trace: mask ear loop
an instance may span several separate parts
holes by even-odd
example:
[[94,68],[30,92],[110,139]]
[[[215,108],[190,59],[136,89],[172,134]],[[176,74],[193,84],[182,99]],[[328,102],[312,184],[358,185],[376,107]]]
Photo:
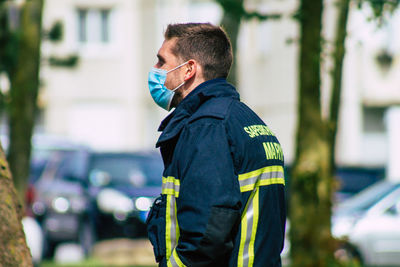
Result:
[[190,61],[187,61],[183,63],[172,69],[166,72],[168,73],[173,71],[183,66],[189,62]]
[[170,91],[174,92],[185,84],[185,81],[182,82],[182,83],[172,90]]
[[[171,90],[167,88],[167,90],[171,91],[174,95],[176,93],[174,92],[185,84],[185,81],[182,82],[182,83],[175,88]],[[173,97],[171,97],[168,104],[167,109],[169,112],[170,108],[170,107]]]
[[[167,74],[170,72],[175,70],[183,66],[189,62],[190,61],[187,61],[183,63],[172,69],[168,71],[167,70]],[[185,84],[185,81],[182,82],[182,83],[175,88],[171,90],[170,91],[174,92]]]

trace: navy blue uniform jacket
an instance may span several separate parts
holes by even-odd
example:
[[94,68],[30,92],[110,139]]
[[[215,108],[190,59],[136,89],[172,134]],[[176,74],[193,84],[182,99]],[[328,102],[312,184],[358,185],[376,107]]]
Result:
[[207,81],[195,88],[162,123],[159,129],[162,133],[156,146],[160,148],[165,167],[163,174],[162,194],[154,203],[147,221],[148,234],[154,248],[155,257],[160,266],[210,266],[214,267],[231,266],[281,266],[280,253],[283,247],[285,227],[285,216],[283,157],[282,149],[277,139],[267,126],[252,110],[239,100],[239,95],[233,86],[221,78]]

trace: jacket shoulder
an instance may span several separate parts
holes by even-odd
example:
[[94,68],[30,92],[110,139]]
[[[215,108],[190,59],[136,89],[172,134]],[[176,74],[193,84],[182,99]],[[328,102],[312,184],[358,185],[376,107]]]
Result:
[[223,120],[225,119],[232,103],[236,99],[229,97],[219,97],[215,98],[212,98],[207,101],[202,105],[200,107],[191,117],[189,121],[189,123],[191,123],[198,120],[202,118],[212,118],[216,119]]

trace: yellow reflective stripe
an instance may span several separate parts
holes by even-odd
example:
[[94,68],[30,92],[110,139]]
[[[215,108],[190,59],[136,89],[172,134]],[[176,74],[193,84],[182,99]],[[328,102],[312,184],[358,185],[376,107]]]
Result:
[[162,194],[170,195],[174,195],[177,199],[179,196],[179,191],[175,191],[174,189],[164,189],[166,190],[162,190]]
[[255,253],[254,250],[254,246],[256,235],[258,225],[259,211],[259,188],[257,187],[253,200],[253,221],[251,237],[249,247],[249,263],[248,267],[253,266]]
[[179,239],[179,227],[177,219],[177,215],[176,200],[179,196],[180,180],[171,176],[166,177],[162,177],[162,194],[166,194],[166,201],[167,199],[166,208],[166,215],[165,217],[166,221],[165,230],[166,252],[166,256],[167,262],[171,258],[173,251],[177,244],[177,240]]
[[248,254],[249,234],[248,232],[253,228],[252,226],[249,230],[247,225],[252,223],[253,211],[252,213],[253,208],[252,207],[253,203],[252,200],[255,192],[253,191],[248,200],[244,210],[241,217],[241,236],[239,249],[238,256],[238,267],[242,267],[247,266],[248,260]]
[[[247,232],[247,220],[246,216],[242,216],[241,221],[241,235],[239,251],[238,256],[238,267],[243,267],[243,254],[246,240]],[[246,213],[243,214],[246,215]]]
[[278,165],[273,165],[275,166],[269,166],[258,169],[247,173],[241,174],[239,176],[239,180],[244,180],[252,177],[257,176],[263,173],[272,172],[282,172],[284,171],[282,166]]
[[173,250],[172,256],[167,263],[167,266],[170,267],[185,267],[187,266],[183,264],[178,255],[175,249],[174,248],[174,252]]
[[181,180],[174,178],[176,177],[169,176],[167,177],[162,177],[162,194],[170,195],[174,195],[177,199],[179,197],[180,181]]
[[245,208],[241,218],[241,235],[237,266],[240,267],[249,267],[253,266],[254,262],[254,254],[255,256],[254,247],[255,241],[258,224],[259,212],[259,186],[257,183],[256,187],[251,194],[248,200]]
[[167,177],[162,177],[162,179],[163,185],[168,183],[172,183],[178,186],[180,185],[180,180],[175,178],[176,177],[169,176]]
[[176,242],[175,240],[175,246],[173,247],[176,247],[178,241],[180,236],[179,224],[178,221],[177,213],[176,200],[175,202],[175,215],[174,213],[175,217],[175,238]]
[[281,184],[285,185],[284,175],[284,171],[282,166],[276,165],[278,166],[270,166],[258,169],[247,173],[241,174],[238,176],[240,187],[241,192],[253,191],[256,185],[264,186],[274,184]]
[[172,195],[167,195],[166,214],[166,226],[165,230],[166,246],[166,255],[167,261],[171,254],[172,250],[171,237],[171,210],[170,205],[171,207],[171,201]]
[[177,241],[179,238],[179,228],[177,218],[176,200],[174,196],[172,195],[167,195],[166,212],[166,222],[165,231],[166,253],[166,259],[168,260],[171,256],[173,250],[176,246],[177,245]]
[[283,178],[269,178],[271,179],[261,180],[258,182],[258,185],[263,186],[274,184],[281,184],[285,185],[285,179]]
[[245,192],[252,191],[247,202],[241,218],[241,236],[239,249],[237,263],[237,267],[251,267],[254,263],[254,256],[255,252],[254,248],[258,224],[259,214],[259,194],[260,186],[265,186],[273,184],[285,184],[284,175],[284,171],[282,166],[277,165],[275,166],[270,166],[258,169],[247,173],[241,174],[238,177],[241,192]]
[[[271,178],[266,180],[262,180],[256,183],[261,186],[265,186],[275,184],[281,184],[285,185],[285,181],[284,178]],[[241,192],[245,192],[254,190],[255,184],[253,183],[254,184],[245,185],[240,187]]]

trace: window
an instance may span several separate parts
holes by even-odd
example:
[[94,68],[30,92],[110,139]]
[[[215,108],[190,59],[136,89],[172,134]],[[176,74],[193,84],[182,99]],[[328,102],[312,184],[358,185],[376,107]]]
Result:
[[110,10],[106,9],[104,9],[100,11],[101,17],[101,41],[104,43],[108,43],[109,41],[109,18]]
[[363,109],[363,127],[364,133],[385,133],[386,129],[385,128],[384,120],[384,116],[386,109],[385,107],[370,107],[364,106]]
[[78,9],[78,39],[80,43],[83,43],[87,42],[87,16],[88,10],[84,9]]
[[99,9],[95,8],[77,8],[77,14],[78,40],[80,44],[95,43],[101,43],[106,44],[110,42],[110,21],[111,9],[103,8]]

